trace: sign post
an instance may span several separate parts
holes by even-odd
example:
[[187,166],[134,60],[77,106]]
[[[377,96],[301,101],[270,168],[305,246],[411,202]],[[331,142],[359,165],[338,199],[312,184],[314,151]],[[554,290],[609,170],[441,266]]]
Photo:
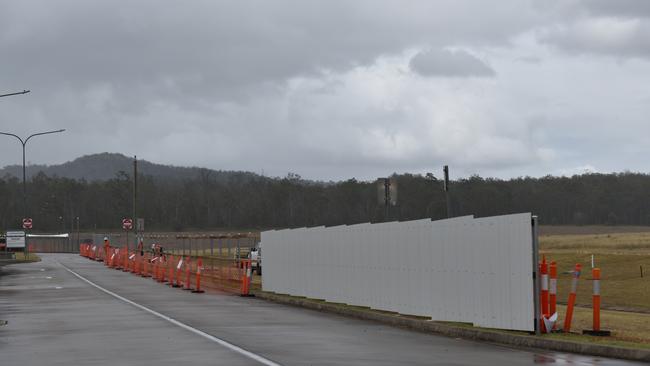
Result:
[[128,235],[128,231],[132,229],[133,227],[133,220],[130,218],[124,218],[122,221],[122,226],[125,232],[126,238],[126,250],[128,254],[129,246]]
[[[23,229],[27,230],[32,229],[33,224],[32,219],[33,218],[23,218],[22,223],[22,225]],[[25,255],[25,259],[28,260],[29,258],[29,249],[30,249],[28,245],[25,245],[24,250]],[[26,236],[27,232],[25,230],[25,242],[26,240]]]

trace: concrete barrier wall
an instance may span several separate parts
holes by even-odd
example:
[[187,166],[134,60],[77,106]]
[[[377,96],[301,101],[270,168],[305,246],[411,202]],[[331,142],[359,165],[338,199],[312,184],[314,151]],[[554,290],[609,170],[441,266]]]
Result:
[[425,220],[329,227],[303,228],[261,232],[264,275],[262,279],[262,290],[367,307],[406,314],[430,317],[435,320],[465,322],[484,327],[534,331],[533,245],[530,213],[476,219],[465,217],[437,221]]

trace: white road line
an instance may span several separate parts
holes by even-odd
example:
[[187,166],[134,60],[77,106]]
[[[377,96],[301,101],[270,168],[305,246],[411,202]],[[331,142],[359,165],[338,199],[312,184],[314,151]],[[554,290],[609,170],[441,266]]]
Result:
[[94,283],[69,268],[63,264],[59,262],[60,265],[69,272],[78,278],[96,288],[116,298],[158,317],[167,321],[175,325],[205,338],[242,355],[258,362],[264,365],[271,366],[282,366],[277,363],[265,358],[219,338],[192,327],[179,321],[121,296]]

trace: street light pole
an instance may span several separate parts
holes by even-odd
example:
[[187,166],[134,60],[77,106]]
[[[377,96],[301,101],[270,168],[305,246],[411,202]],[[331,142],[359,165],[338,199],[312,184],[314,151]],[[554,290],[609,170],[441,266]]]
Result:
[[27,208],[26,177],[26,144],[32,137],[49,134],[64,132],[66,129],[61,129],[59,130],[49,131],[32,134],[23,140],[22,138],[17,135],[10,133],[0,132],[0,134],[14,137],[18,139],[22,145],[22,157],[23,167],[22,165],[23,173],[23,209],[24,213],[23,218],[27,218]]

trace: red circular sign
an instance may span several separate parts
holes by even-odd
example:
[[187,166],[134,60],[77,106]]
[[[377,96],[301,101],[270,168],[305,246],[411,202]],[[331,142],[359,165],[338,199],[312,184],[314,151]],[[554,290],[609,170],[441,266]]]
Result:
[[131,230],[133,227],[133,223],[132,219],[126,218],[122,220],[122,225],[124,230]]
[[32,227],[32,219],[30,218],[25,218],[22,220],[23,228],[26,229],[31,229]]

